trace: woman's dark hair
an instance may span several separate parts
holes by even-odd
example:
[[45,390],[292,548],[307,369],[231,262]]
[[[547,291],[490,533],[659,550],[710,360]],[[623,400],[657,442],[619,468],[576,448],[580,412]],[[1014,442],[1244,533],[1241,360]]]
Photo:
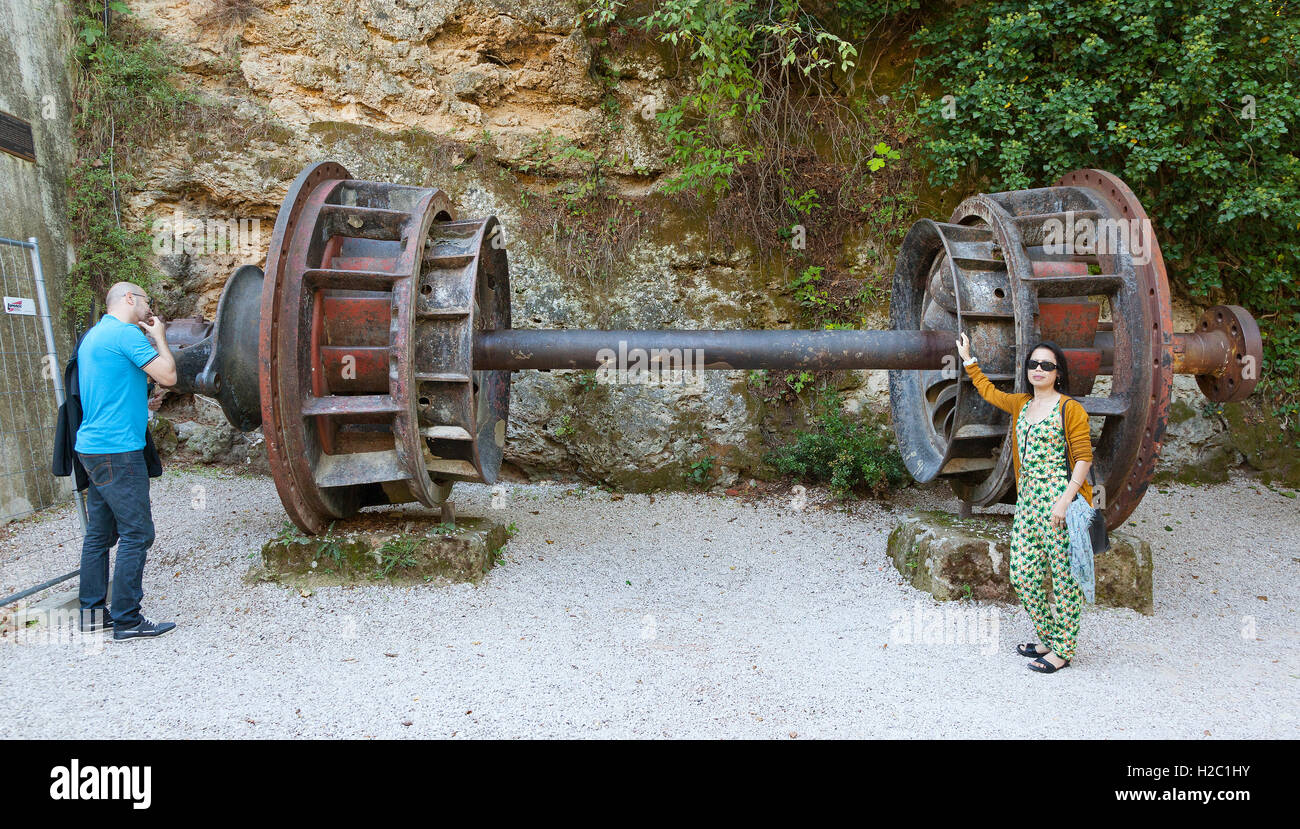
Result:
[[1054,361],[1057,365],[1057,375],[1053,388],[1061,394],[1068,394],[1069,382],[1068,370],[1065,356],[1060,346],[1051,341],[1040,341],[1027,351],[1027,355],[1023,369],[1025,373],[1026,380],[1028,384],[1028,363],[1034,352],[1040,348],[1050,349],[1054,356]]

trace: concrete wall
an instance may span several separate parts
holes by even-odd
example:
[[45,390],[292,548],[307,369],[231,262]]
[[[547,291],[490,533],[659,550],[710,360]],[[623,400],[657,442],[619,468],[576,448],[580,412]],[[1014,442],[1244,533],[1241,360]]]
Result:
[[[70,345],[61,304],[71,255],[68,239],[65,182],[71,154],[71,114],[64,3],[57,0],[5,0],[5,24],[0,27],[0,109],[32,124],[37,159],[34,163],[0,151],[0,236],[21,240],[37,238],[52,312],[60,365],[68,356]],[[67,479],[55,479],[48,473],[55,411],[50,375],[30,352],[45,353],[45,343],[37,320],[0,317],[0,370],[5,374],[0,379],[0,523],[70,493]],[[27,250],[7,247],[1,253],[8,271],[19,269],[25,281]]]

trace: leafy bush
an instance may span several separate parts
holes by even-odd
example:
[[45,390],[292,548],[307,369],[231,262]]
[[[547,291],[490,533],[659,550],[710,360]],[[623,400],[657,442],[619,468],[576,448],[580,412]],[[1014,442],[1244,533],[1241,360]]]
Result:
[[[670,162],[682,171],[666,185],[667,192],[698,190],[721,194],[730,189],[730,179],[748,160],[762,158],[765,148],[735,139],[730,124],[734,119],[757,119],[774,109],[773,92],[791,90],[801,81],[817,85],[836,66],[843,72],[851,68],[858,53],[853,45],[826,30],[799,0],[760,2],[753,0],[658,0],[635,23],[665,43],[684,49],[696,67],[694,90],[657,117],[673,150]],[[619,0],[598,0],[584,15],[602,25],[612,23],[626,5]],[[770,83],[779,76],[779,91]]]
[[883,428],[867,423],[850,421],[845,418],[838,395],[829,394],[821,397],[813,431],[799,431],[793,442],[767,453],[764,459],[783,475],[791,475],[800,480],[828,484],[836,497],[842,499],[849,497],[853,492],[864,490],[873,494],[884,492],[906,480],[906,470],[888,432]]
[[[973,172],[977,186],[1001,191],[1046,185],[1072,168],[1093,167],[1114,171],[1134,190],[1153,221],[1171,275],[1197,301],[1235,301],[1249,308],[1261,322],[1266,346],[1265,389],[1294,403],[1300,396],[1300,221],[1300,159],[1297,154],[1300,107],[1296,55],[1300,53],[1300,11],[1288,0],[1132,0],[1083,4],[1068,0],[979,0],[934,14],[912,39],[927,50],[917,61],[918,112],[933,131],[925,146],[934,185],[946,186]],[[916,8],[902,2],[890,10]],[[877,9],[890,4],[862,3]]]

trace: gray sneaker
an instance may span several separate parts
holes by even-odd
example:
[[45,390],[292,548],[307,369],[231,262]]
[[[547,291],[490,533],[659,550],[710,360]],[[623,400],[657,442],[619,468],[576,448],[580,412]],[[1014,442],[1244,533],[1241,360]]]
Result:
[[114,626],[113,636],[115,640],[121,640],[159,636],[175,628],[176,624],[172,622],[156,622],[146,617],[142,617],[141,621],[133,627],[123,627],[119,625]]

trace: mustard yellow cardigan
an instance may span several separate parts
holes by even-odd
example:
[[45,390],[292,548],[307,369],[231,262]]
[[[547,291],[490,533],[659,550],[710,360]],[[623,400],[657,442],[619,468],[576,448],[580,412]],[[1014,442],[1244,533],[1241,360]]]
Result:
[[[1018,443],[1015,439],[1017,418],[1025,403],[1032,399],[1032,394],[1002,392],[986,377],[975,362],[966,366],[966,370],[979,394],[992,405],[1010,414],[1010,431],[1013,449],[1013,468],[1019,490],[1020,463]],[[1074,466],[1080,460],[1092,462],[1093,458],[1089,420],[1083,405],[1069,395],[1064,395],[1062,409],[1067,448],[1068,473],[1072,478]],[[1079,491],[1091,506],[1092,503],[1092,487],[1086,480]]]

